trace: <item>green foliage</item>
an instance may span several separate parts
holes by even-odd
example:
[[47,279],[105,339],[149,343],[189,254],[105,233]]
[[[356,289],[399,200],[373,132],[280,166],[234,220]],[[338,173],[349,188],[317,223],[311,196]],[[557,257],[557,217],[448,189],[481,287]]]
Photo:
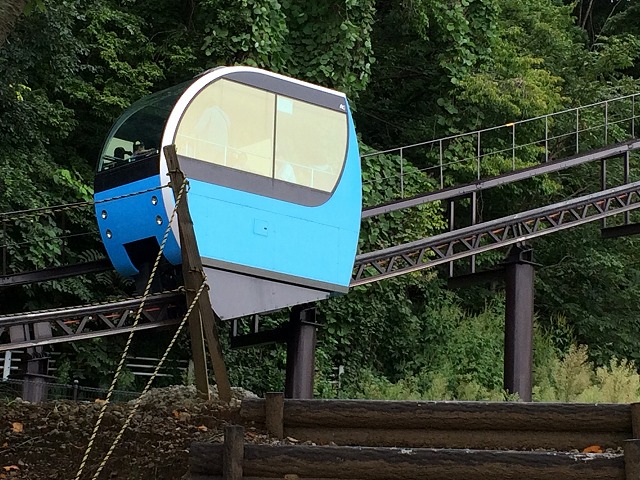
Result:
[[[416,207],[409,212],[394,212],[362,221],[361,229],[359,251],[370,251],[380,248],[423,238],[438,233],[444,229],[446,225],[442,213],[442,207],[438,201]],[[399,177],[401,157],[394,155],[376,155],[374,156],[365,156],[362,161],[363,203],[365,207],[379,205],[392,199],[398,198],[402,187],[405,197],[410,197],[420,193],[436,189],[436,185],[433,179],[410,164],[404,164],[403,179]],[[366,154],[370,150],[366,146],[362,148],[362,153]]]
[[[113,355],[114,351],[121,354],[125,339],[120,339],[116,342],[108,341],[104,338],[96,338],[81,342],[73,342],[65,345],[62,349],[61,354],[56,363],[57,367],[56,375],[59,382],[69,384],[76,378],[85,386],[89,385],[98,388],[109,388],[120,357]],[[134,383],[134,375],[124,367],[115,386],[119,389],[129,389]]]
[[205,30],[201,48],[209,59],[209,64],[218,65],[226,63],[251,65],[266,68],[319,84],[340,89],[354,97],[367,86],[373,61],[370,37],[374,16],[373,1],[358,1],[310,3],[297,0],[243,0],[234,4],[218,0],[207,0],[199,4],[195,21]]
[[561,238],[540,239],[538,260],[545,266],[539,270],[536,284],[538,307],[544,313],[544,317],[561,315],[571,327],[578,342],[590,346],[589,351],[592,360],[599,365],[606,365],[611,357],[624,358],[636,363],[640,360],[640,350],[637,343],[637,332],[640,320],[635,307],[640,300],[639,272],[637,266],[638,241],[634,238],[619,239],[602,242],[596,226],[587,226],[565,232]]
[[[442,399],[487,399],[502,398],[502,371],[503,315],[500,301],[490,305],[480,315],[467,315],[454,301],[451,295],[442,296],[434,285],[430,301],[431,307],[420,304],[427,311],[420,311],[414,304],[404,307],[389,303],[391,287],[373,289],[373,285],[369,290],[361,289],[358,293],[368,295],[371,315],[358,321],[344,319],[357,313],[323,309],[326,316],[326,333],[322,338],[322,351],[329,355],[334,366],[343,365],[345,371],[339,396],[351,396],[381,398],[387,395],[397,398],[407,394],[409,398]],[[389,317],[393,314],[394,323],[376,322],[376,316]],[[353,302],[340,307],[353,307]],[[336,307],[337,301],[327,305]]]
[[637,402],[640,398],[640,378],[634,364],[624,360],[612,359],[607,366],[595,368],[588,360],[587,350],[586,346],[572,346],[562,361],[558,358],[553,359],[550,374],[546,381],[539,384],[534,388],[534,398],[539,401],[552,401],[598,403],[628,403]]
[[216,65],[225,63],[231,58],[233,63],[245,64],[260,67],[269,67],[276,71],[282,71],[290,54],[290,49],[286,42],[286,38],[289,32],[286,15],[279,0],[243,0],[232,8],[225,2],[209,0],[200,3],[199,19],[203,24],[204,32],[202,48],[206,54]]
[[[183,81],[208,68],[224,64],[254,65],[345,91],[351,97],[363,144],[386,148],[510,122],[639,90],[639,2],[595,2],[589,13],[585,2],[494,0],[415,0],[411,2],[264,0],[177,2],[170,0],[33,0],[0,51],[0,213],[89,200],[94,160],[111,123],[131,102],[148,93]],[[502,301],[494,289],[444,293],[438,271],[430,270],[351,290],[350,295],[320,304],[325,319],[318,356],[318,394],[384,397],[502,399]],[[535,241],[538,269],[536,299],[540,327],[536,334],[536,382],[539,394],[548,398],[633,398],[632,363],[611,363],[612,357],[640,363],[639,327],[640,273],[637,268],[637,239],[601,242],[596,229],[588,227]],[[0,244],[8,258],[8,271],[22,271],[98,258],[101,253],[91,208],[4,220]],[[366,207],[383,202],[439,188],[439,148],[406,150],[404,156],[380,155],[363,158],[363,193]],[[567,174],[541,178],[484,192],[478,197],[479,219],[491,219],[598,189],[598,172],[585,166]],[[69,279],[21,289],[2,296],[4,312],[97,301],[131,288],[124,280],[106,272],[91,279]],[[433,202],[402,213],[392,213],[362,222],[360,253],[436,235],[446,229],[442,205]],[[514,157],[510,151],[512,131],[507,127],[483,132],[481,176],[489,176],[540,162],[544,122],[532,122],[517,132],[520,148]],[[232,381],[259,392],[282,388],[285,356],[282,346],[227,353]],[[478,179],[476,137],[443,143],[444,187]],[[88,377],[110,369],[116,349],[99,342],[74,352]],[[573,343],[589,344],[588,357],[601,369],[592,377],[589,365],[568,351]],[[593,129],[579,134],[584,149],[602,147],[603,131]],[[550,159],[573,154],[574,143],[561,138],[552,142]],[[554,135],[572,128],[576,119],[570,115],[552,120],[548,126]],[[601,123],[604,111],[595,108],[582,113],[581,129]],[[607,130],[609,142],[625,139],[625,122]],[[495,252],[478,257],[481,268],[501,262],[502,254]],[[458,202],[456,224],[468,221],[470,205]],[[336,390],[334,366],[345,366],[340,391]],[[628,106],[607,112],[615,119],[628,116]],[[609,182],[621,182],[620,169],[609,172]],[[284,317],[275,315],[266,322],[275,327]]]
[[373,0],[354,0],[319,2],[307,2],[299,0],[282,0],[282,5],[289,20],[290,31],[288,40],[291,47],[291,57],[287,65],[287,72],[296,77],[303,78],[318,84],[330,86],[344,91],[354,99],[368,84],[371,73],[371,66],[374,61],[371,38],[375,13]]

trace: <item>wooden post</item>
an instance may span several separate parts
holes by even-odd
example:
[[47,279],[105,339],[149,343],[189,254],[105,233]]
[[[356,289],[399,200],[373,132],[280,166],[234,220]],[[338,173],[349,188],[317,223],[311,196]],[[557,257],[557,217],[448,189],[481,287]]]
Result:
[[279,439],[284,439],[284,433],[283,417],[284,409],[284,393],[276,392],[268,392],[265,396],[265,412],[266,416],[265,420],[267,432],[271,435]]
[[[194,308],[189,318],[193,356],[195,369],[196,385],[198,391],[203,397],[208,398],[209,394],[204,346],[203,331],[206,338],[220,399],[229,403],[231,399],[231,390],[216,325],[217,317],[212,308],[208,292],[203,292],[198,301],[198,309]],[[205,277],[198,249],[185,191],[177,209],[182,256],[182,269],[188,305],[192,302]],[[168,168],[172,188],[176,199],[185,178],[179,166],[175,145],[164,146],[164,152]]]
[[241,426],[227,426],[224,430],[223,465],[223,480],[242,480],[243,476],[244,442],[244,428]]
[[638,480],[640,477],[640,439],[626,440],[624,446],[625,480]]
[[631,410],[632,428],[633,439],[640,439],[640,403],[632,403],[630,406]]

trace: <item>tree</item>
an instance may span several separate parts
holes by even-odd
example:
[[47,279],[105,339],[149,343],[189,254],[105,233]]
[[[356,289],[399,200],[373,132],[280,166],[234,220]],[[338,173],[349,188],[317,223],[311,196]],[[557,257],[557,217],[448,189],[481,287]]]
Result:
[[0,46],[1,48],[13,28],[16,21],[23,12],[29,0],[0,0]]

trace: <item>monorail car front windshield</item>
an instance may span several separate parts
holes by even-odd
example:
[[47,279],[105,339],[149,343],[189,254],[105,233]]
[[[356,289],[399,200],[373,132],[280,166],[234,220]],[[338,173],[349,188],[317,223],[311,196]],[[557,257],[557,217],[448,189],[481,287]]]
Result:
[[127,110],[121,116],[113,127],[103,148],[98,165],[98,172],[118,167],[140,160],[159,151],[162,135],[167,119],[177,100],[193,81],[188,81],[163,91],[150,95],[135,103]]

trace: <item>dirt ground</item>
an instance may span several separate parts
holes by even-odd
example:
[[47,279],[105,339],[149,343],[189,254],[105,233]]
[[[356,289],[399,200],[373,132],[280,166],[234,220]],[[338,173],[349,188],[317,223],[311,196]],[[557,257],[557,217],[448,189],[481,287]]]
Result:
[[[169,387],[150,391],[143,399],[125,434],[100,474],[99,479],[176,480],[189,478],[188,466],[189,446],[194,441],[222,442],[224,425],[239,423],[240,400],[250,393],[236,389],[230,406],[215,399],[204,401],[198,399],[194,387]],[[21,479],[38,480],[53,479],[74,480],[76,476],[101,408],[99,401],[78,403],[69,401],[59,401],[33,404],[16,399],[12,401],[0,401],[0,479]],[[92,479],[133,406],[133,402],[109,404],[81,479]],[[270,439],[263,432],[247,426],[247,440],[259,443],[270,443]]]

